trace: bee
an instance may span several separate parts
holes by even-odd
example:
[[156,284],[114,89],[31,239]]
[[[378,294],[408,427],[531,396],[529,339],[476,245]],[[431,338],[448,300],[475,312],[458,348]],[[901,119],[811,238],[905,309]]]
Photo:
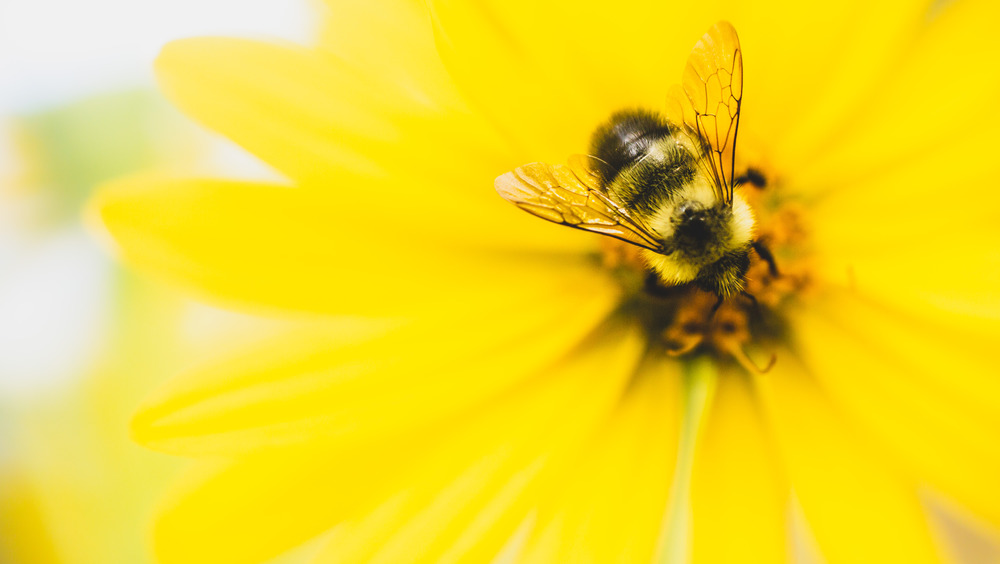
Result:
[[564,166],[533,162],[497,177],[495,187],[500,196],[526,211],[548,221],[612,237],[642,248],[644,259],[664,286],[692,283],[722,299],[744,291],[744,279],[750,263],[749,253],[753,245],[754,217],[746,201],[734,191],[735,149],[742,98],[743,64],[739,39],[732,25],[722,20],[713,26],[692,48],[680,84],[669,90],[666,115],[644,110],[619,111],[594,132],[589,155],[573,155]]

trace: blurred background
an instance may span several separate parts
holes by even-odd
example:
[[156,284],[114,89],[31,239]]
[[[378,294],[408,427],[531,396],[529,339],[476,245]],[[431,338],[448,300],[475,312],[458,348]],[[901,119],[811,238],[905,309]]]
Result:
[[84,227],[83,206],[94,187],[114,177],[154,168],[190,175],[269,177],[274,174],[239,150],[195,126],[170,107],[155,89],[151,64],[162,45],[173,39],[197,35],[277,37],[306,42],[313,34],[313,7],[305,0],[0,0],[0,564],[151,562],[146,546],[148,517],[162,489],[184,461],[142,449],[128,440],[128,419],[143,395],[170,374],[224,348],[262,337],[269,329],[265,323],[189,302],[166,287],[123,270]]

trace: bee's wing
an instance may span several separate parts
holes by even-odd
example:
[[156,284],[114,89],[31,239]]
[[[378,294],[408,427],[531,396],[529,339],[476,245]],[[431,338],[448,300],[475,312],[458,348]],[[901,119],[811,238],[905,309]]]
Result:
[[551,165],[544,163],[531,163],[497,177],[494,186],[501,197],[537,217],[556,223],[617,238],[621,240],[660,253],[666,252],[659,239],[640,219],[635,217],[604,190],[595,170],[596,158],[584,156],[573,156],[569,165]]
[[682,78],[682,84],[672,88],[668,95],[667,115],[670,120],[685,130],[695,147],[706,152],[712,169],[707,171],[720,199],[732,205],[734,179],[735,149],[742,95],[743,77],[742,51],[736,31],[730,23],[720,20],[696,44],[690,54]]

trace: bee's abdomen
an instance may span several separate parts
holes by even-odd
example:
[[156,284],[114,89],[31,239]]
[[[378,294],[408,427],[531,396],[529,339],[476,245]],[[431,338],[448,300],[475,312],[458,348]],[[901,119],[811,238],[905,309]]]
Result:
[[641,159],[651,145],[662,139],[671,136],[671,130],[668,122],[656,113],[644,110],[635,109],[615,113],[609,120],[594,132],[591,143],[591,154],[603,162],[600,173],[604,182],[609,184],[624,169]]
[[656,113],[640,110],[632,110],[617,113],[604,125],[595,132],[592,142],[592,154],[603,161],[600,172],[605,185],[623,204],[643,215],[653,214],[668,200],[695,177],[697,162],[690,152],[672,139],[672,125]]

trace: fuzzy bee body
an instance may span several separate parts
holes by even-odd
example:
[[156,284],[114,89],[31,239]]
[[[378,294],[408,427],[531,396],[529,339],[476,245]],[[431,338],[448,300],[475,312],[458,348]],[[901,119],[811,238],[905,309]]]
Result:
[[734,155],[742,95],[742,55],[735,29],[726,22],[719,22],[697,43],[691,53],[681,84],[669,92],[667,116],[644,110],[619,111],[593,133],[589,155],[572,157],[567,165],[529,164],[496,178],[497,193],[527,212],[552,222],[613,237],[643,248],[645,260],[664,285],[693,283],[724,298],[743,291],[755,221],[747,203],[734,190]]
[[634,110],[616,113],[593,134],[590,154],[599,159],[598,172],[608,189],[614,191],[625,205],[632,209],[648,214],[654,213],[669,196],[694,179],[696,172],[696,162],[692,154],[673,140],[672,130],[668,122],[653,112],[641,110]]
[[591,143],[591,153],[597,160],[597,171],[606,191],[646,224],[663,243],[664,252],[645,252],[647,261],[666,284],[694,282],[704,289],[725,296],[739,292],[748,266],[754,220],[748,206],[737,193],[731,205],[717,198],[700,162],[707,158],[704,146],[694,147],[688,137],[673,134],[680,129],[655,113],[643,110],[632,110],[617,113],[594,133]]

